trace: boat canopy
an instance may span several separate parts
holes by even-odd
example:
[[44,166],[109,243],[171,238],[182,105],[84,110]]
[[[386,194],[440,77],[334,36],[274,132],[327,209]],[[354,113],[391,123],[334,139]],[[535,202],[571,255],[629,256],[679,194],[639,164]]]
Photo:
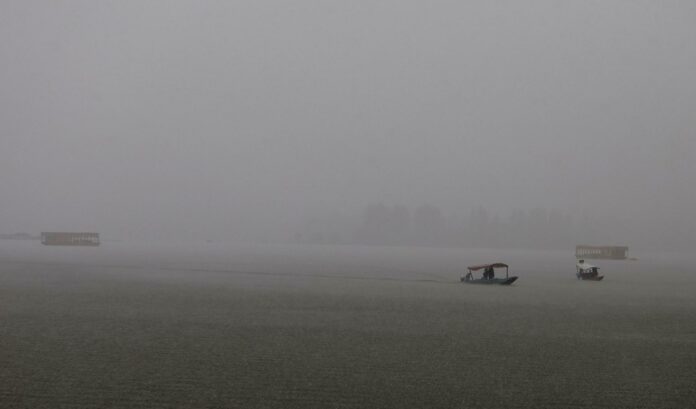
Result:
[[477,265],[466,267],[471,271],[476,271],[487,268],[506,268],[510,267],[506,264],[502,263],[493,263],[491,264]]
[[594,268],[598,268],[597,266],[587,263],[583,262],[579,262],[575,265],[579,268],[583,270],[586,270]]

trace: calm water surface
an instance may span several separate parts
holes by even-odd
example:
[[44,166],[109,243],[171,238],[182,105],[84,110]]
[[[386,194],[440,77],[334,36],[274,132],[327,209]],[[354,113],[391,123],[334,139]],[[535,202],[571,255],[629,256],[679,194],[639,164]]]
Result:
[[[440,407],[445,408],[493,407],[696,408],[696,280],[689,255],[635,254],[637,261],[596,261],[606,278],[602,283],[576,281],[573,251],[561,252],[403,248],[268,246],[217,244],[179,245],[106,243],[100,248],[47,248],[31,242],[0,242],[0,407],[111,407],[366,408]],[[467,286],[457,282],[465,265],[504,260],[520,278],[512,287]]]

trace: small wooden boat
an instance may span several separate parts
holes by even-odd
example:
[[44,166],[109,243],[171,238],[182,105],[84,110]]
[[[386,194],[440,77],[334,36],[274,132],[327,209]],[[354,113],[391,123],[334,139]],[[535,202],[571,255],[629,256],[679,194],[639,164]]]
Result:
[[578,280],[595,281],[600,281],[605,277],[598,274],[599,267],[587,263],[583,260],[579,260],[576,265],[576,276]]
[[[502,263],[494,263],[492,264],[476,265],[467,267],[468,273],[460,278],[460,282],[468,284],[490,284],[509,285],[516,281],[519,277],[515,276],[509,277],[509,265]],[[495,278],[495,270],[500,268],[505,268],[505,278]],[[483,275],[479,278],[475,277],[473,273],[482,270],[483,270]]]

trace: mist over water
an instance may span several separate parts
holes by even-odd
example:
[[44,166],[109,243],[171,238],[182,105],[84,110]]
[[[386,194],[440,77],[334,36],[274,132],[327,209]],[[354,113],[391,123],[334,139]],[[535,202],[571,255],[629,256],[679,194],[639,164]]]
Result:
[[248,2],[50,2],[5,1],[0,7],[3,69],[0,73],[0,172],[2,232],[97,231],[112,239],[286,241],[317,234],[354,238],[366,206],[380,204],[416,209],[427,204],[437,207],[448,222],[464,224],[480,206],[502,222],[517,214],[541,210],[573,219],[572,233],[589,242],[684,249],[693,247],[696,228],[693,213],[696,192],[690,181],[696,171],[694,125],[696,47],[693,42],[696,11],[688,2],[567,2],[537,1],[516,4],[386,1],[380,3],[307,1],[292,4]]
[[[696,241],[696,134],[696,5],[686,1],[533,1],[515,2],[319,1],[30,1],[0,1],[0,332],[0,408],[30,407],[440,408],[696,408],[696,287],[692,254]],[[628,245],[630,260],[597,260],[603,282],[576,280],[575,245]],[[462,284],[467,265],[506,262],[518,280],[509,286]],[[40,245],[39,232],[99,232],[98,247]]]

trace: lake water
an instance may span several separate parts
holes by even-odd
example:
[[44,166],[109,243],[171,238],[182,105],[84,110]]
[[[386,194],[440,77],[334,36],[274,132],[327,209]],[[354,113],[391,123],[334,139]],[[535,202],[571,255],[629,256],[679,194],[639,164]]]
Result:
[[[15,408],[59,407],[180,408],[226,407],[235,408],[393,408],[416,407],[467,408],[637,408],[696,408],[696,278],[689,254],[635,254],[637,261],[592,261],[606,277],[601,283],[576,281],[574,251],[475,250],[392,247],[310,246],[257,246],[241,244],[170,244],[106,242],[99,248],[45,247],[35,242],[1,241],[0,246],[0,407]],[[462,285],[458,278],[467,265],[504,261],[520,279],[511,287]]]

